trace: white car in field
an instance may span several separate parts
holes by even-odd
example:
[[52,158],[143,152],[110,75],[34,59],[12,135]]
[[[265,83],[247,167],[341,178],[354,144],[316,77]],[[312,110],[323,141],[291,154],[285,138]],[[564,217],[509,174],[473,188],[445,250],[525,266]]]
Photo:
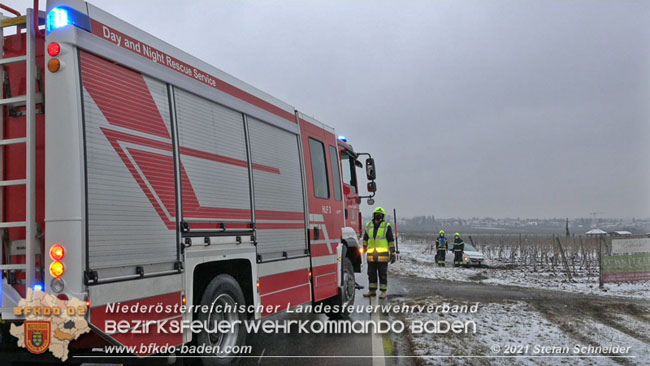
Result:
[[[468,243],[464,243],[463,261],[463,265],[467,267],[471,266],[484,267],[488,266],[488,261],[484,254],[472,245]],[[449,246],[453,250],[448,251],[446,257],[446,264],[453,266],[454,262],[453,244]]]

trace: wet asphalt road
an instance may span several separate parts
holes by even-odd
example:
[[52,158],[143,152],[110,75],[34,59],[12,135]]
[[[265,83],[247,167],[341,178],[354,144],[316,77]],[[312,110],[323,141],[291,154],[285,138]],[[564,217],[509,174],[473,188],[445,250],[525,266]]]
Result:
[[[312,365],[335,365],[372,366],[372,358],[368,357],[358,358],[349,356],[372,356],[371,334],[345,334],[341,335],[329,334],[255,334],[248,336],[248,344],[252,345],[254,357],[248,357],[241,361],[241,365],[299,365],[303,366]],[[357,290],[355,294],[355,305],[362,304],[369,304],[370,300],[361,295],[367,291],[367,276],[365,266],[360,273],[356,274],[357,283],[365,287],[361,290]],[[271,318],[275,320],[293,319],[304,320],[328,320],[327,316],[323,314],[282,314]],[[354,313],[349,319],[366,321],[370,319],[370,315]],[[293,358],[277,356],[293,356]],[[303,358],[295,356],[308,356]]]
[[[573,307],[582,304],[609,306],[611,304],[629,304],[650,305],[649,300],[598,296],[549,290],[531,289],[512,286],[492,285],[470,282],[461,282],[389,275],[389,299],[408,300],[432,296],[439,296],[449,302],[499,302],[507,300],[568,306]],[[253,356],[243,360],[242,365],[338,365],[373,366],[373,357],[353,358],[348,356],[372,356],[372,335],[368,334],[286,334],[274,335],[258,334],[249,336],[249,342],[253,347]],[[410,354],[402,335],[391,335],[393,355]],[[364,290],[357,290],[355,297],[355,304],[369,304],[369,300],[361,296],[368,286],[364,268],[357,276],[357,282],[364,286]],[[312,314],[283,314],[274,319],[327,319],[326,315]],[[415,359],[400,359],[388,358],[383,360],[386,365],[408,366],[414,364]],[[353,314],[352,320],[370,320],[370,314]]]

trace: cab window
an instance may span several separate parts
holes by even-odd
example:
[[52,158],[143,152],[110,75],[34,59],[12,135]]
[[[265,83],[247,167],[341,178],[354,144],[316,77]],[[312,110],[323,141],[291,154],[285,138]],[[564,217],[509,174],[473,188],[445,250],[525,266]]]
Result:
[[341,201],[342,199],[341,177],[340,172],[338,157],[337,149],[333,146],[329,146],[331,167],[332,172],[333,176],[334,192],[334,197],[336,201]]
[[343,151],[341,155],[342,163],[342,169],[343,183],[347,185],[351,186],[352,190],[356,193],[356,181],[355,166],[355,162],[354,158],[347,153]]
[[327,166],[324,144],[321,142],[312,138],[309,138],[309,143],[312,173],[312,175],[314,186],[314,192],[316,198],[329,199],[330,196],[329,189]]

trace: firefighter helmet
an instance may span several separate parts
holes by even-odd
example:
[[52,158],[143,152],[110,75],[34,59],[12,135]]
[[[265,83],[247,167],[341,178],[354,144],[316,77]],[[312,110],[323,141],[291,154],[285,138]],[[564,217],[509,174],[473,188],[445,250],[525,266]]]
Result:
[[440,230],[439,234],[442,235],[446,234],[445,233],[444,230]]
[[378,207],[374,210],[373,214],[375,214],[379,213],[383,215],[385,215],[385,211],[382,207]]
[[455,234],[455,237],[460,237],[460,235],[457,231]]

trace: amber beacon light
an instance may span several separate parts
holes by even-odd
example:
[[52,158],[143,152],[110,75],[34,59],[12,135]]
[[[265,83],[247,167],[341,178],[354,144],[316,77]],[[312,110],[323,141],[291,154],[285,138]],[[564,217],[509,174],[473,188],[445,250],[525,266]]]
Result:
[[56,261],[51,263],[50,268],[49,268],[51,276],[55,278],[59,278],[64,272],[64,265],[60,262]]
[[53,73],[57,72],[60,69],[61,65],[60,61],[58,59],[54,58],[48,61],[48,70]]
[[62,245],[57,243],[50,247],[49,253],[50,257],[53,261],[50,265],[49,269],[51,276],[55,278],[59,278],[64,272],[64,266],[61,261],[65,255],[65,251]]

